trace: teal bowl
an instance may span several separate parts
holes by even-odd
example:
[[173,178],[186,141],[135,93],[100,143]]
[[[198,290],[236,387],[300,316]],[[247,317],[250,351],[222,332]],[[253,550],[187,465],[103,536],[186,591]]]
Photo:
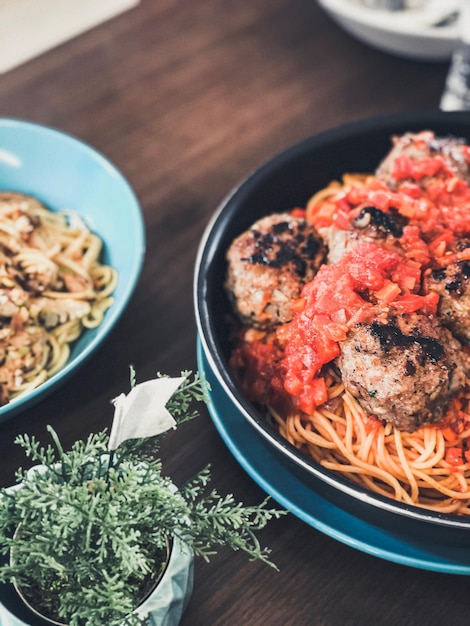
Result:
[[52,210],[66,209],[76,212],[93,232],[102,238],[104,245],[101,261],[115,268],[118,274],[118,282],[114,295],[114,304],[106,313],[102,324],[96,329],[86,330],[72,346],[70,358],[62,369],[34,390],[12,400],[0,409],[0,423],[49,394],[85,363],[114,327],[129,301],[139,278],[145,254],[145,230],[142,212],[137,197],[123,174],[105,157],[93,148],[74,137],[54,129],[25,121],[0,118],[0,190],[22,192],[36,197]]

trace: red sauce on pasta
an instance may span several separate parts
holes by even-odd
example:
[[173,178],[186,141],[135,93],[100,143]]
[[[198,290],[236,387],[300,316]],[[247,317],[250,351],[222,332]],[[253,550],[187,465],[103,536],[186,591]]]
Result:
[[377,311],[391,304],[401,312],[410,313],[418,310],[430,314],[436,312],[438,294],[419,295],[410,290],[410,285],[415,289],[419,284],[420,270],[416,263],[409,261],[395,252],[371,243],[362,243],[334,265],[323,265],[313,280],[304,287],[301,298],[296,304],[292,321],[279,327],[271,334],[243,330],[238,347],[233,352],[231,365],[239,374],[245,392],[251,400],[276,406],[289,401],[297,408],[306,413],[310,413],[328,398],[326,381],[321,373],[322,367],[340,355],[339,342],[344,339],[351,326],[377,315]]
[[[467,184],[448,169],[441,159],[431,158],[416,162],[405,154],[397,158],[393,175],[399,183],[397,191],[391,191],[374,177],[369,177],[365,185],[342,188],[312,210],[307,210],[307,218],[319,229],[330,226],[346,230],[364,207],[374,207],[385,213],[398,214],[406,220],[399,239],[402,253],[371,243],[363,243],[334,265],[323,265],[313,280],[304,287],[301,299],[295,303],[293,320],[270,333],[261,333],[242,328],[231,358],[231,366],[238,373],[242,387],[250,400],[284,409],[290,406],[309,414],[328,399],[327,386],[321,369],[340,354],[339,344],[352,325],[365,320],[391,304],[398,312],[435,314],[439,298],[436,293],[420,294],[421,274],[431,264],[444,265],[458,258],[470,258],[470,247],[458,253],[449,252],[456,238],[469,230],[470,218],[470,190]],[[417,182],[428,175],[434,177],[426,187],[418,186]],[[301,209],[295,209],[293,214],[300,215]]]
[[[304,209],[293,209],[293,215],[306,217],[318,230],[331,229],[323,234],[328,242],[332,233],[332,249],[338,243],[340,253],[329,264],[321,266],[314,279],[303,287],[300,298],[292,303],[293,320],[267,332],[244,326],[239,330],[230,362],[242,390],[248,399],[267,408],[270,421],[287,441],[328,469],[339,472],[371,490],[409,504],[416,504],[445,513],[470,514],[470,390],[466,389],[453,396],[441,422],[421,425],[412,432],[401,431],[393,423],[367,413],[345,388],[339,372],[330,363],[340,355],[342,342],[357,323],[366,322],[386,352],[388,342],[405,347],[419,341],[423,359],[436,360],[445,348],[431,337],[416,337],[397,333],[397,326],[386,323],[392,313],[436,315],[440,297],[436,291],[426,291],[428,274],[447,273],[449,264],[456,265],[466,279],[470,274],[470,187],[443,158],[424,158],[414,161],[405,151],[394,160],[393,171],[385,170],[393,179],[389,188],[375,176],[345,174],[341,183],[335,181],[314,195]],[[356,237],[344,237],[336,231],[355,230],[372,227],[365,239],[358,235],[352,249],[347,245]],[[470,160],[470,147],[462,147],[458,165]],[[445,289],[458,290],[461,286],[458,278]],[[412,139],[419,145],[421,135]],[[470,346],[463,346],[461,350],[470,351]]]

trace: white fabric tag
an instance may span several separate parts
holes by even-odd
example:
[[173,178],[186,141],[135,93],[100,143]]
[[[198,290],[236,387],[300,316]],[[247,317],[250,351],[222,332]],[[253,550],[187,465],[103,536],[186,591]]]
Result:
[[113,400],[115,410],[108,448],[113,451],[124,441],[128,439],[151,437],[162,433],[176,426],[176,422],[165,406],[180,385],[184,381],[184,377],[172,378],[163,377],[138,384],[127,395],[123,393]]

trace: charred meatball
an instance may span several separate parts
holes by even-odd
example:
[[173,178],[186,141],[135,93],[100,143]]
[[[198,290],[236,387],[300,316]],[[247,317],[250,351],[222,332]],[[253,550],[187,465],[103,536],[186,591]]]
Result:
[[324,260],[326,250],[314,227],[305,220],[285,213],[271,215],[257,221],[250,229],[234,240],[227,253],[228,268],[225,285],[227,291],[233,303],[235,311],[242,322],[263,329],[291,321],[292,316],[291,303],[300,296],[303,285],[311,280]]
[[426,290],[438,292],[440,298],[438,308],[438,315],[442,323],[451,330],[453,334],[466,344],[470,344],[470,261],[458,261],[455,263],[432,271],[425,278],[424,282]]
[[408,219],[392,209],[386,212],[372,206],[368,206],[361,209],[360,213],[350,220],[350,229],[346,230],[330,227],[323,229],[322,236],[328,247],[328,263],[332,264],[337,262],[346,254],[363,242],[369,242],[394,248],[396,250],[400,249],[398,239],[403,235],[403,227],[408,223]]
[[[424,131],[419,133],[407,133],[402,136],[393,138],[393,148],[381,163],[376,171],[376,176],[391,189],[396,189],[397,181],[394,175],[395,166],[398,158],[406,154],[412,161],[420,161],[430,158],[439,157],[450,171],[470,185],[470,165],[465,155],[465,140],[453,137],[436,137],[432,131]],[[426,184],[426,179],[423,179],[422,184]]]
[[422,424],[441,421],[452,396],[467,385],[470,368],[469,358],[462,352],[462,346],[449,331],[441,326],[436,318],[414,313],[410,315],[391,315],[385,319],[377,319],[371,323],[357,325],[346,340],[341,343],[341,355],[337,361],[346,390],[355,397],[366,412],[393,424],[401,430],[413,431]]

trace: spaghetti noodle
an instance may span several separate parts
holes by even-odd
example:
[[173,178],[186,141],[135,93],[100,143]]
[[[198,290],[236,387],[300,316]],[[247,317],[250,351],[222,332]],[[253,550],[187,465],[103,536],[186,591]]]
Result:
[[[302,289],[302,302],[295,302],[292,322],[262,331],[244,326],[236,332],[230,364],[248,398],[268,408],[268,419],[291,444],[329,470],[341,473],[352,481],[372,491],[404,503],[447,513],[470,515],[470,391],[465,384],[452,396],[442,420],[402,431],[394,424],[367,411],[346,388],[335,362],[341,351],[341,343],[358,322],[378,318],[391,308],[400,311],[400,315],[420,314],[436,319],[439,303],[439,294],[426,288],[426,279],[432,271],[454,264],[467,264],[470,256],[470,186],[439,157],[415,162],[405,156],[395,163],[395,187],[388,186],[376,175],[348,174],[313,195],[305,209],[305,216],[323,236],[350,233],[354,222],[370,217],[365,213],[378,210],[386,216],[401,218],[399,233],[386,233],[366,244],[347,239],[340,261],[330,259],[330,265],[321,267],[316,277]],[[356,258],[348,253],[348,246],[361,246]],[[466,145],[462,153],[470,165],[470,154]],[[359,262],[371,252],[371,259]],[[329,290],[324,286],[329,282],[334,284]],[[353,263],[351,270],[345,263]]]
[[422,426],[412,433],[401,431],[389,423],[384,423],[366,414],[354,398],[344,390],[344,386],[332,377],[332,384],[329,390],[330,401],[319,407],[309,416],[302,413],[293,413],[283,416],[271,407],[270,418],[280,432],[291,444],[329,470],[341,473],[357,484],[372,491],[404,503],[416,505],[441,512],[470,515],[470,467],[464,452],[470,433],[469,397],[460,400],[466,410],[459,410],[459,423],[457,429],[433,425]]
[[112,295],[117,282],[117,274],[114,269],[100,263],[102,240],[90,231],[76,213],[61,211],[51,211],[33,197],[4,191],[0,196],[0,404],[5,404],[39,386],[65,365],[70,355],[70,344],[80,336],[84,329],[94,328],[100,325],[106,311],[113,303]]

